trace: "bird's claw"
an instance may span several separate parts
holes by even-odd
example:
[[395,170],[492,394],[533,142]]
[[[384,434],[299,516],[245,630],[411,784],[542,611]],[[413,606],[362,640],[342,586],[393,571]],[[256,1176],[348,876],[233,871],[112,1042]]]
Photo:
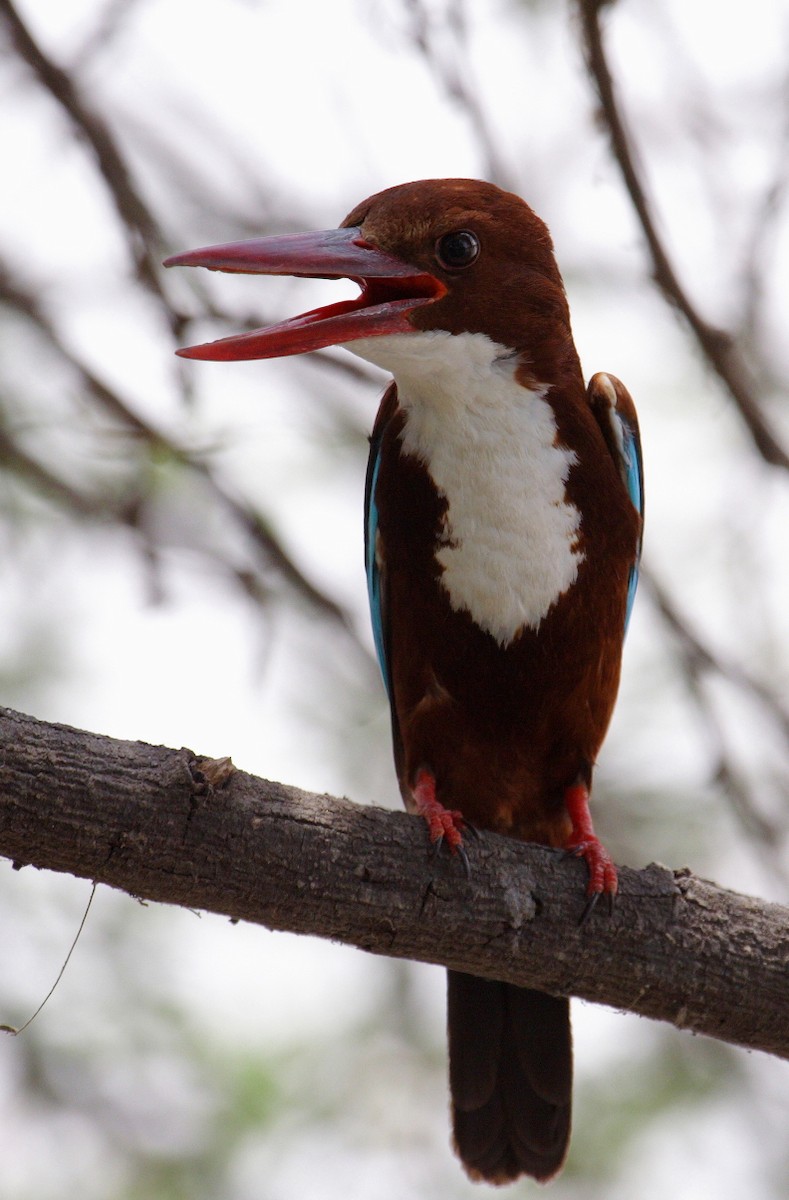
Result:
[[470,864],[463,840],[463,835],[468,832],[477,837],[476,830],[467,824],[460,810],[447,810],[437,799],[435,793],[435,779],[428,770],[420,770],[413,792],[417,812],[426,822],[433,855],[437,856],[445,845],[451,854],[457,854],[463,865],[466,876],[470,877]]
[[445,845],[448,848],[450,855],[456,854],[462,864],[467,879],[471,879],[471,870],[470,863],[467,852],[462,840],[453,846],[443,834],[433,840],[431,838],[431,848],[430,853],[432,858],[437,858]]
[[615,899],[618,888],[618,873],[614,862],[594,832],[588,806],[589,796],[586,786],[580,782],[565,790],[565,802],[572,824],[571,834],[563,846],[566,853],[578,858],[583,858],[588,868],[587,900],[579,922],[582,927],[587,923],[595,909],[601,894],[607,897],[609,915],[613,913]]
[[616,893],[613,891],[601,892],[603,891],[596,891],[589,894],[579,921],[579,927],[584,927],[591,917],[601,897],[605,895],[607,902],[607,908],[609,917],[613,915]]

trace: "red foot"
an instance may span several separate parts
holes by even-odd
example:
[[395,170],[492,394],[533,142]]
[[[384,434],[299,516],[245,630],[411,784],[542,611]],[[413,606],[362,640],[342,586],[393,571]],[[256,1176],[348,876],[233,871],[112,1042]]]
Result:
[[618,889],[618,878],[616,866],[594,832],[589,806],[589,794],[585,784],[576,784],[566,789],[564,798],[566,808],[572,823],[572,830],[563,848],[577,857],[583,857],[588,867],[589,876],[587,895],[595,898],[602,893],[607,893],[612,901]]
[[413,795],[415,800],[418,814],[422,816],[427,823],[430,841],[438,847],[445,841],[452,853],[462,851],[463,835],[465,823],[462,813],[458,810],[448,810],[436,799],[435,788],[435,779],[431,772],[423,768],[417,774]]

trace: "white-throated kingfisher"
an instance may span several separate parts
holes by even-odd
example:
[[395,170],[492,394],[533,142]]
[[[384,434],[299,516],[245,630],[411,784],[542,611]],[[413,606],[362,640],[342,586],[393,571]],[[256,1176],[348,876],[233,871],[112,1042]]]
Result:
[[[617,892],[617,870],[594,832],[588,806],[593,767],[614,707],[626,624],[634,595],[641,540],[643,492],[639,436],[633,400],[615,377],[597,373],[586,388],[571,331],[567,301],[547,227],[521,199],[488,183],[447,178],[414,182],[385,190],[356,207],[337,230],[232,243],[174,256],[167,263],[236,272],[353,279],[362,288],[358,298],[311,311],[279,325],[179,351],[185,357],[216,360],[259,359],[341,345],[393,373],[373,427],[366,490],[366,566],[376,648],[391,708],[395,763],[405,806],[426,820],[431,841],[461,850],[466,825],[566,850],[586,859],[590,900]],[[572,1056],[568,999],[449,971],[448,980],[449,1067],[456,1148],[471,1178],[504,1184],[525,1173],[547,1181],[564,1163],[570,1132]]]

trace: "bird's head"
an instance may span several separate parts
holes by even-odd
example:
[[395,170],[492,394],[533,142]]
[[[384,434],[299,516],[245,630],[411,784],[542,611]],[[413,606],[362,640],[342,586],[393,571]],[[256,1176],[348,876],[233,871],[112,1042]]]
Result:
[[[183,357],[224,361],[284,356],[369,339],[440,330],[450,334],[481,333],[515,352],[525,352],[538,376],[548,377],[537,358],[546,354],[554,361],[565,343],[572,349],[566,300],[547,227],[520,198],[489,183],[460,179],[414,181],[382,191],[356,207],[337,230],[270,237],[204,248],[170,257],[165,265],[201,266],[224,272],[353,279],[362,289],[358,298],[322,307],[270,327],[179,350]],[[378,359],[371,345],[369,357]]]

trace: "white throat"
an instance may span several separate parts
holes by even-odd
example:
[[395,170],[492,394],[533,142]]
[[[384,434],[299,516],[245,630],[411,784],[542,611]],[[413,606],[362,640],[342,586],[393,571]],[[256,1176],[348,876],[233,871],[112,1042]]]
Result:
[[555,415],[546,398],[547,386],[533,392],[519,384],[514,377],[518,359],[507,349],[480,333],[452,335],[441,330],[360,340],[348,343],[346,348],[394,373],[405,420],[402,442],[404,451],[422,461],[447,505],[443,540],[434,556],[443,569],[442,582],[455,610],[467,610],[475,622],[505,646],[525,627],[536,630],[555,602],[574,584],[584,554],[577,548],[581,514],[566,498],[565,485],[576,455],[558,443]]

